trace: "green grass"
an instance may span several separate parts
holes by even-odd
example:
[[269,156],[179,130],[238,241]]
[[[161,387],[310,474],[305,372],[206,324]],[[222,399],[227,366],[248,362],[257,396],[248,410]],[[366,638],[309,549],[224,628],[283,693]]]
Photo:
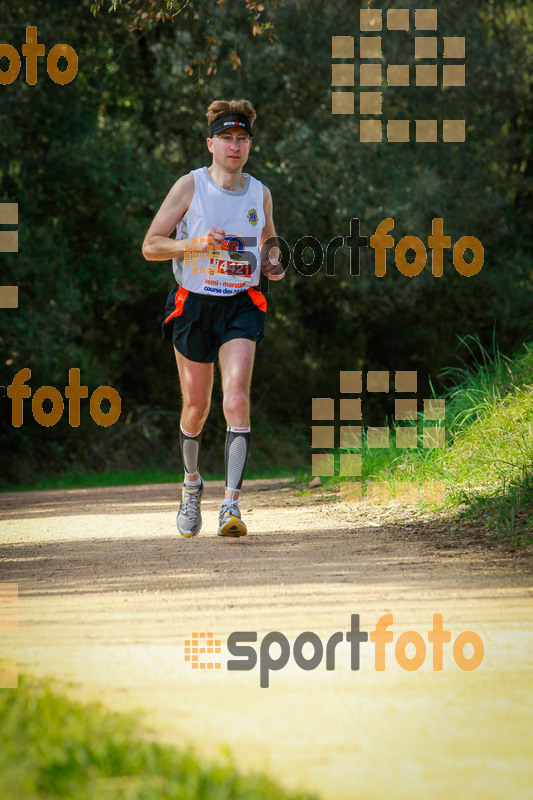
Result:
[[[473,336],[460,341],[471,351],[472,366],[447,370],[445,374],[449,388],[446,394],[446,418],[444,423],[432,421],[431,425],[446,425],[446,444],[444,448],[424,449],[419,436],[417,449],[369,449],[364,438],[362,444],[362,479],[386,482],[394,497],[397,481],[411,481],[420,486],[427,481],[443,481],[446,488],[446,500],[443,507],[459,512],[459,519],[471,519],[515,545],[533,543],[533,344],[524,345],[522,352],[514,358],[503,357],[496,347],[489,354]],[[424,426],[421,413],[418,419],[419,431]],[[332,477],[325,484],[336,482]],[[390,440],[395,441],[394,430]]]
[[514,545],[533,543],[533,345],[525,345],[522,353],[513,359],[503,357],[495,347],[492,356],[477,343],[482,356],[468,369],[448,370],[447,377],[455,382],[448,392],[446,422],[448,445],[443,449],[405,454],[400,462],[394,466],[395,473],[420,482],[426,480],[444,480],[447,492],[447,507],[461,507],[461,518],[475,520],[486,528],[506,538]]
[[227,757],[222,765],[199,761],[192,752],[179,751],[139,737],[139,727],[133,718],[109,713],[99,705],[82,706],[53,691],[47,684],[22,678],[16,690],[0,690],[0,796],[6,800],[50,800],[54,798],[84,800],[164,800],[172,798],[181,800],[314,800],[310,794],[287,793],[264,775],[240,775]]
[[[0,492],[87,488],[98,487],[166,483],[179,483],[182,479],[182,472],[153,468],[140,470],[127,470],[104,472],[94,472],[78,470],[72,470],[58,477],[50,476],[29,484],[5,484],[0,488]],[[277,469],[270,467],[257,471],[250,471],[246,473],[246,479],[258,479],[295,477],[295,471],[288,469]],[[224,473],[209,473],[202,471],[202,477],[206,480],[224,480]]]

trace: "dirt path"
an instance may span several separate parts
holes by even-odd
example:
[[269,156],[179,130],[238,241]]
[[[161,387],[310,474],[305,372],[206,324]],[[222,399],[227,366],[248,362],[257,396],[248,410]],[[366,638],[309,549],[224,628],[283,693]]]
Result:
[[[533,779],[530,727],[533,601],[532,551],[514,552],[470,532],[453,533],[442,521],[440,531],[410,507],[340,506],[317,494],[301,497],[284,481],[250,481],[241,507],[251,535],[238,541],[215,537],[222,483],[208,484],[203,503],[204,528],[198,538],[184,541],[175,535],[176,486],[164,485],[10,494],[0,495],[0,581],[19,584],[19,632],[0,634],[1,658],[30,672],[75,682],[72,692],[83,699],[101,699],[116,710],[141,709],[159,739],[176,744],[193,744],[200,753],[217,758],[228,744],[240,769],[265,769],[288,787],[307,787],[328,798],[411,798],[527,798]],[[360,614],[361,629],[372,632],[382,614],[394,615],[394,642],[386,645],[386,670],[374,670],[374,643],[361,644],[361,670],[350,670],[350,645],[344,642],[336,647],[336,670],[326,672],[324,660],[313,672],[299,669],[292,656],[284,669],[270,674],[270,688],[259,687],[259,669],[228,672],[226,640],[232,631],[258,631],[257,652],[266,633],[280,630],[292,644],[300,632],[314,630],[324,642],[336,631],[349,631],[351,614]],[[454,662],[451,643],[444,646],[444,670],[434,672],[428,636],[434,613],[441,613],[453,640],[464,630],[476,631],[484,643],[484,662],[475,671],[463,671]],[[195,632],[212,632],[222,641],[221,669],[194,670],[184,659],[184,642]],[[415,672],[402,669],[394,657],[397,637],[409,629],[420,633],[428,646],[425,664]]]

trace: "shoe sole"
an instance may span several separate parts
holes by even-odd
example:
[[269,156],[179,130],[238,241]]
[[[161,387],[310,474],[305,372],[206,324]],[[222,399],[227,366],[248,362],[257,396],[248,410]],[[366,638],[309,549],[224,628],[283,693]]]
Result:
[[235,538],[247,535],[247,529],[244,523],[236,517],[225,522],[219,529],[217,533],[218,536],[229,537]]
[[181,537],[184,538],[195,538],[198,534],[201,531],[199,531],[195,533],[182,533],[180,530],[179,532]]

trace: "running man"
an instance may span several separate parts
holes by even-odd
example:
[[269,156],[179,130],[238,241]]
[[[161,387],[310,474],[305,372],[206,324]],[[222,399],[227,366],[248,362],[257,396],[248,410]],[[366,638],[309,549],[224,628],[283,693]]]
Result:
[[200,506],[203,484],[199,469],[199,453],[203,426],[209,413],[213,383],[214,362],[219,361],[222,379],[223,409],[227,427],[225,449],[225,495],[219,517],[218,535],[236,537],[247,534],[238,505],[250,444],[250,385],[256,345],[263,337],[267,303],[263,294],[256,289],[261,271],[272,280],[280,280],[285,274],[277,257],[260,259],[261,245],[275,234],[270,190],[259,181],[242,170],[248,159],[256,113],[248,100],[218,100],[211,103],[206,113],[209,130],[207,147],[212,156],[212,164],[192,171],[178,179],[163,202],[146,235],[141,252],[147,260],[160,261],[172,259],[176,285],[169,293],[163,323],[163,338],[173,342],[183,401],[180,423],[180,443],[185,473],[177,524],[180,535],[189,538],[198,535],[202,524]]

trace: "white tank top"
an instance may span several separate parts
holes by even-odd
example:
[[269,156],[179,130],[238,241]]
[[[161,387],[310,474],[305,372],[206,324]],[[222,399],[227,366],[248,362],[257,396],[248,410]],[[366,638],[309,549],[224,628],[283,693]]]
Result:
[[227,190],[217,185],[211,177],[206,166],[192,171],[195,183],[195,191],[190,207],[176,228],[176,239],[201,237],[209,227],[222,228],[226,234],[224,247],[212,257],[208,254],[199,254],[192,252],[190,257],[173,259],[173,271],[177,282],[189,291],[214,296],[225,296],[235,294],[259,283],[260,271],[260,260],[259,241],[265,222],[263,184],[247,173],[244,189],[237,192]]

